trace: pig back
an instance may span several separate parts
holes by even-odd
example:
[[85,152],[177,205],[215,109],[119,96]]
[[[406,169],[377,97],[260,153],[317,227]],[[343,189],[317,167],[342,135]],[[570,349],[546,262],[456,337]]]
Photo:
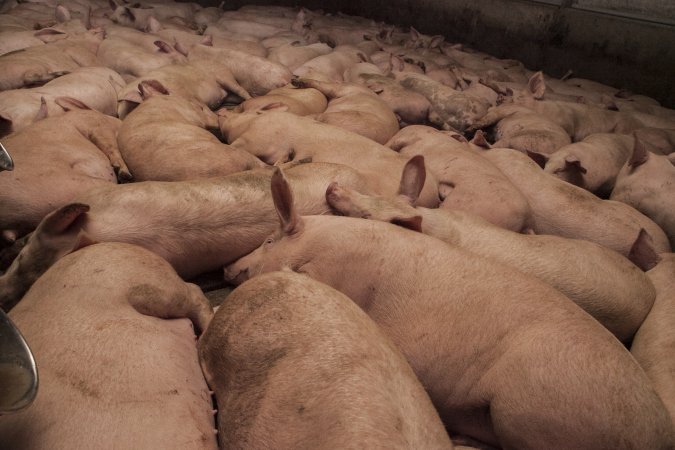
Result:
[[245,283],[232,293],[199,343],[201,363],[210,385],[215,391],[219,405],[219,428],[221,445],[226,448],[297,448],[301,447],[314,448],[451,448],[450,441],[429,399],[401,354],[376,326],[350,299],[322,283],[292,272],[274,272]]
[[40,448],[97,448],[104,442],[117,448],[173,448],[216,449],[210,397],[198,365],[194,333],[186,312],[182,313],[168,306],[172,301],[186,305],[197,300],[194,291],[178,277],[168,264],[146,250],[124,244],[97,244],[64,257],[40,278],[10,315],[29,343],[36,359],[40,378],[40,386],[36,400],[28,409],[0,420],[0,439],[7,448],[19,449]]

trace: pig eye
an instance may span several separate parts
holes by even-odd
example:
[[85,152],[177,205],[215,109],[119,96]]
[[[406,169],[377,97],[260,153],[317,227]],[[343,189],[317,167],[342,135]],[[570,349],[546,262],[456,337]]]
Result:
[[274,239],[270,237],[266,239],[265,244],[272,244],[274,243]]

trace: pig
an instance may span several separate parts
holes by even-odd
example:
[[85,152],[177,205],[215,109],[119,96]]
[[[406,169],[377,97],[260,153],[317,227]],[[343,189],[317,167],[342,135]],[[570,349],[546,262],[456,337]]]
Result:
[[220,29],[214,26],[209,26],[204,32],[204,36],[212,36],[216,44],[221,43],[216,47],[225,47],[232,50],[236,50],[256,56],[264,58],[268,55],[268,50],[261,44],[257,38],[249,36],[232,33]]
[[568,182],[583,188],[603,198],[608,198],[614,187],[615,180],[621,168],[631,155],[634,143],[634,139],[627,135],[598,133],[587,136],[583,141],[574,143],[563,147],[546,158],[544,171]]
[[132,178],[129,170],[119,152],[116,135],[121,123],[118,119],[94,111],[74,110],[60,116],[41,120],[21,131],[4,138],[3,144],[11,154],[16,166],[12,172],[4,173],[0,180],[0,228],[5,240],[10,242],[34,229],[49,212],[73,200],[76,196],[97,186],[117,183],[117,179],[126,180]]
[[670,241],[671,245],[675,245],[675,153],[666,156],[654,154],[648,151],[636,136],[632,156],[621,169],[617,176],[614,188],[609,198],[630,205],[650,218],[664,230]]
[[465,211],[479,216],[497,226],[518,232],[531,230],[533,226],[532,212],[526,198],[500,170],[465,143],[460,142],[456,139],[467,141],[460,135],[441,131],[426,126],[413,125],[402,128],[386,145],[407,158],[417,155],[423,155],[430,171],[439,182],[439,195],[442,201],[441,208]]
[[268,60],[284,65],[292,72],[308,61],[319,56],[325,55],[331,53],[333,49],[324,43],[317,43],[306,45],[301,45],[296,41],[291,43],[276,47],[270,50],[268,56]]
[[639,140],[643,143],[650,152],[665,155],[675,152],[675,129],[639,128],[633,132]]
[[[261,274],[283,268],[305,274],[340,291],[359,305],[400,349],[426,389],[448,430],[494,446],[524,449],[557,448],[672,448],[674,436],[668,413],[639,366],[614,336],[555,289],[518,271],[445,244],[433,238],[382,222],[335,216],[300,216],[294,205],[293,194],[279,170],[272,179],[273,196],[281,226],[257,250],[224,269],[225,278],[238,283]],[[537,427],[529,426],[536,415]]]
[[313,117],[320,122],[330,124],[361,135],[381,144],[385,144],[388,140],[394,136],[399,129],[398,119],[386,103],[368,88],[357,84],[323,82],[311,79],[298,78],[291,81],[295,87],[312,88],[317,89],[329,99],[326,111]]
[[[537,278],[564,294],[597,320],[623,342],[628,342],[648,314],[656,296],[654,288],[642,270],[614,251],[588,241],[563,238],[555,236],[518,234],[495,226],[477,216],[460,210],[413,207],[425,177],[424,157],[415,155],[407,164],[402,175],[398,195],[394,197],[370,197],[332,182],[326,194],[328,204],[342,215],[367,218],[396,224],[437,238],[453,246],[512,267]],[[642,248],[640,253],[655,262],[658,256],[651,248]],[[647,247],[649,243],[644,239],[633,245]]]
[[417,124],[426,123],[431,104],[423,95],[403,87],[393,79],[375,74],[365,74],[358,77],[362,80],[358,81],[364,84],[381,98],[392,109],[399,119],[400,124]]
[[424,95],[431,104],[428,118],[431,123],[446,130],[452,130],[462,132],[487,113],[489,105],[486,101],[480,98],[465,94],[443,85],[432,79],[421,74],[401,73],[396,78],[402,86]]
[[265,95],[245,100],[236,107],[233,111],[240,112],[253,111],[284,110],[300,116],[319,114],[325,111],[328,103],[326,97],[316,89],[311,88],[303,89],[298,89],[290,84],[289,85],[274,89],[270,91]]
[[[661,228],[650,219],[626,204],[616,201],[602,200],[585,190],[544,172],[536,163],[523,153],[510,149],[491,148],[481,154],[499,168],[526,197],[534,215],[534,231],[538,234],[550,234],[577,239],[583,239],[598,243],[616,251],[627,257],[631,257],[631,249],[642,228],[654,241],[654,248],[657,253],[670,252],[670,245],[667,237]],[[652,267],[641,267],[646,270]]]
[[[231,145],[250,152],[268,164],[311,157],[314,162],[327,162],[347,165],[355,169],[367,178],[371,190],[380,194],[395,193],[398,186],[397,177],[407,161],[406,158],[369,139],[334,126],[322,123],[307,117],[299,117],[284,111],[271,111],[264,114],[248,113],[235,114],[222,111],[219,123],[221,131]],[[438,187],[434,177],[427,177],[423,192],[420,197],[419,204],[431,207],[438,205]]]
[[98,57],[103,65],[112,69],[118,72],[128,81],[170,64],[187,62],[187,58],[170,45],[163,41],[159,40],[155,41],[156,50],[152,52],[142,47],[124,39],[109,38],[104,40],[99,49],[98,53]]
[[0,56],[0,90],[16,89],[37,84],[42,84],[53,79],[58,76],[81,67],[99,66],[100,63],[96,55],[102,39],[101,30],[94,29],[75,37],[39,46],[29,48]]
[[67,256],[46,273],[9,315],[29,342],[39,367],[40,384],[36,399],[30,408],[0,419],[0,437],[4,445],[14,449],[100,447],[101,443],[119,448],[217,449],[211,398],[200,369],[195,344],[195,333],[205,330],[213,314],[207,300],[197,286],[184,283],[165,261],[144,249],[126,244],[108,243],[90,246]]
[[202,45],[196,45],[189,51],[188,58],[190,62],[196,62],[217,60],[229,68],[235,78],[244,89],[253,96],[263,95],[273,89],[287,85],[291,79],[291,73],[287,68],[277,63],[236,50],[210,47]]
[[197,101],[206,105],[212,109],[219,108],[229,91],[245,99],[250,98],[248,92],[240,86],[226,67],[219,67],[217,62],[208,65],[192,64],[175,64],[167,65],[155,70],[148,72],[143,76],[135,79],[124,87],[119,94],[119,103],[117,108],[118,116],[122,119],[143,101],[142,97],[138,87],[141,82],[150,80],[153,84],[157,82],[163,86],[164,90],[170,94]]
[[68,109],[74,109],[69,104],[74,104],[85,109],[92,109],[108,115],[115,116],[117,112],[117,95],[124,84],[124,80],[113,70],[101,67],[81,67],[70,73],[52,80],[43,86],[29,89],[16,89],[0,92],[0,130],[0,136],[25,129],[34,122],[46,117],[52,117],[64,114]]
[[110,5],[114,12],[109,16],[114,22],[124,26],[131,27],[141,30],[145,30],[151,17],[152,18],[158,20],[170,19],[178,17],[189,22],[193,20],[196,9],[194,4],[190,3],[184,3],[172,2],[168,4],[164,3],[148,4],[144,7],[139,8],[117,5],[115,1],[110,0]]
[[[452,444],[429,398],[405,359],[378,327],[350,299],[333,289],[308,277],[291,272],[276,272],[263,275],[242,285],[230,294],[199,341],[199,355],[203,371],[220,407],[218,417],[219,442],[222,448],[260,448],[293,449],[302,447],[319,448],[452,448]],[[258,408],[265,403],[271,408]]]
[[126,117],[120,128],[117,139],[120,151],[136,181],[179,181],[225,175],[264,166],[262,162],[248,152],[222,143],[208,129],[218,129],[218,116],[198,101],[185,99],[178,96],[162,94],[163,86],[150,80],[141,82],[139,86],[144,101]]
[[630,349],[631,353],[643,368],[652,382],[657,392],[670,412],[671,419],[675,424],[675,385],[673,378],[675,371],[675,362],[672,357],[675,349],[675,337],[673,333],[675,322],[675,254],[661,254],[661,261],[652,269],[646,273],[656,287],[657,295],[655,304],[634,338]]
[[336,46],[331,53],[315,57],[292,71],[293,75],[300,77],[309,78],[321,81],[336,82],[340,82],[344,81],[343,74],[353,65],[363,62],[368,62],[368,57],[362,50],[357,47],[349,45]]
[[[178,182],[140,182],[111,187],[101,186],[78,196],[73,203],[63,206],[55,215],[63,218],[55,228],[48,224],[40,228],[42,233],[33,233],[29,239],[16,241],[9,249],[11,254],[19,254],[11,263],[5,277],[0,279],[6,302],[18,301],[29,286],[61,256],[88,242],[125,242],[141,246],[156,253],[169,262],[182,277],[189,279],[206,272],[217,270],[254,250],[276,226],[276,220],[269,188],[271,174],[269,170],[258,169],[217,178]],[[303,163],[287,171],[298,195],[302,210],[310,214],[330,214],[324,193],[330,183],[336,181],[364,192],[371,192],[364,177],[348,167],[335,164]]]

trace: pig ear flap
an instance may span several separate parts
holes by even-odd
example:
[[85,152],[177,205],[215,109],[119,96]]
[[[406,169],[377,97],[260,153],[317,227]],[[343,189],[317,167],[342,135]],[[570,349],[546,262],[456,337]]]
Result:
[[209,34],[208,35],[204,35],[204,36],[200,42],[201,45],[208,46],[213,46],[213,35]]
[[42,95],[41,98],[40,103],[40,107],[34,118],[34,121],[42,120],[48,116],[48,107],[45,99]]
[[410,29],[410,33],[411,39],[416,41],[417,40],[420,38],[420,34],[415,28],[411,26]]
[[424,157],[421,155],[416,155],[409,160],[404,167],[399,187],[398,194],[405,197],[411,205],[414,205],[418,198],[423,188],[426,178],[426,171],[424,161]]
[[160,82],[157,80],[152,79],[148,80],[145,80],[139,83],[138,88],[143,101],[155,95],[169,95],[168,89]]
[[65,96],[55,98],[54,102],[59,106],[65,111],[69,111],[77,109],[84,110],[92,110],[86,104],[79,100],[74,98]]
[[649,153],[644,144],[637,136],[634,132],[634,143],[633,154],[628,162],[629,168],[634,169],[648,161]]
[[390,57],[389,65],[390,67],[390,71],[403,71],[405,64],[404,60],[400,57],[392,54]]
[[661,258],[659,254],[655,250],[651,236],[647,233],[645,229],[641,228],[639,233],[629,252],[628,259],[645,272],[653,268],[660,262]]
[[302,228],[302,220],[295,208],[292,191],[289,184],[282,171],[279,167],[275,167],[271,182],[271,188],[273,200],[277,213],[279,217],[282,229],[285,235],[291,235],[299,232]]
[[444,41],[445,37],[441,35],[437,35],[433,36],[430,42],[429,47],[431,49],[440,47],[440,46]]
[[260,111],[288,111],[289,107],[285,104],[281,102],[274,102],[265,105],[259,108]]
[[68,231],[68,229],[79,217],[88,212],[90,208],[89,205],[78,203],[71,203],[60,208],[48,214],[43,220],[37,228],[36,233],[44,233],[54,235],[61,234]]
[[671,164],[675,166],[675,152],[668,154],[667,157]]
[[187,57],[189,52],[187,48],[184,47],[182,43],[176,40],[174,42],[174,47],[176,50],[178,52]]
[[390,223],[399,226],[418,232],[422,232],[422,216],[413,216],[411,217],[396,217],[390,220]]
[[156,33],[161,30],[161,25],[159,21],[153,16],[149,16],[146,26],[146,32],[155,33]]
[[70,11],[65,7],[61,5],[57,5],[55,12],[55,17],[58,23],[63,23],[71,20],[72,19]]
[[168,53],[172,53],[176,50],[172,47],[166,42],[159,40],[155,41],[154,40],[154,45],[157,46],[160,52],[170,54]]
[[578,172],[582,174],[586,174],[587,170],[582,164],[578,157],[570,155],[564,158],[565,165],[563,170],[570,172]]
[[492,148],[492,146],[487,140],[482,130],[477,130],[474,136],[471,140],[470,143],[481,148],[488,149]]
[[[0,113],[0,137],[10,134],[12,130],[13,122],[12,117],[5,113]],[[0,156],[0,168],[3,168],[2,163],[2,159]],[[8,169],[3,169],[6,170]]]
[[543,73],[542,71],[537,71],[528,81],[528,91],[532,94],[534,98],[539,100],[543,98],[546,90],[546,86]]
[[543,169],[550,158],[547,155],[540,153],[528,150],[526,150],[526,154]]

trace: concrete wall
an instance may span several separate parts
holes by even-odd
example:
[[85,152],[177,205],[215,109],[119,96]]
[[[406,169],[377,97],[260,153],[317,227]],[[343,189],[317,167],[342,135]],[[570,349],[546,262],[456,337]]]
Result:
[[[632,1],[628,0],[338,0],[329,3],[316,0],[228,0],[227,9],[235,9],[245,4],[275,4],[300,6],[334,12],[360,15],[402,26],[412,26],[427,34],[443,34],[448,41],[464,43],[498,57],[518,59],[531,69],[541,69],[553,76],[560,76],[571,69],[575,76],[592,79],[617,87],[654,97],[667,106],[675,109],[675,7],[675,0]],[[216,5],[219,0],[204,0],[202,4]]]

